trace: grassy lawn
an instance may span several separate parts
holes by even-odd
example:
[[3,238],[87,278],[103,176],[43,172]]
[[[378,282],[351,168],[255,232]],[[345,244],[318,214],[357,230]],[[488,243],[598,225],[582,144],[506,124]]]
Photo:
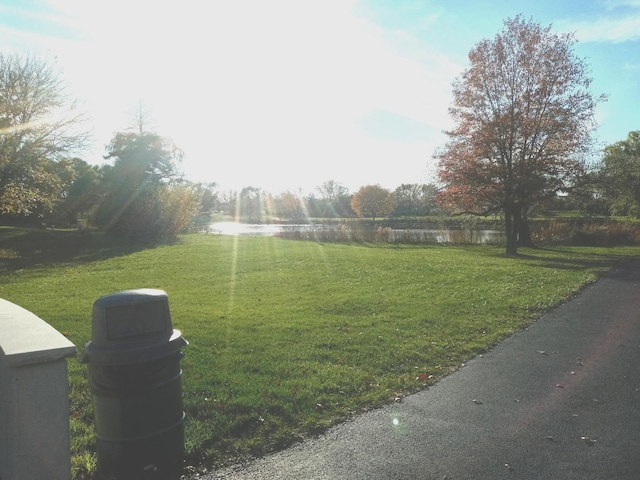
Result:
[[[335,423],[433,383],[571,295],[611,267],[640,254],[640,247],[523,249],[517,258],[504,256],[502,247],[474,246],[405,246],[382,244],[321,244],[268,237],[231,237],[197,234],[182,236],[177,244],[140,250],[87,232],[34,232],[0,228],[0,296],[30,310],[60,330],[81,349],[90,338],[92,302],[102,295],[129,288],[159,288],[168,292],[174,325],[190,342],[182,362],[188,464],[201,468],[224,464],[280,448],[320,432]],[[76,478],[83,478],[93,467],[92,412],[85,367],[70,359],[72,442]]]

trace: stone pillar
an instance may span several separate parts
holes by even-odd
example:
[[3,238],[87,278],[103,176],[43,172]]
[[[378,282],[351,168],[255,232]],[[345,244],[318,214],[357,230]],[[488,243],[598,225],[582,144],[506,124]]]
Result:
[[75,355],[76,347],[64,336],[34,314],[19,306],[0,298],[0,480],[31,480],[35,479],[66,480],[71,479],[69,408],[69,388],[66,358]]

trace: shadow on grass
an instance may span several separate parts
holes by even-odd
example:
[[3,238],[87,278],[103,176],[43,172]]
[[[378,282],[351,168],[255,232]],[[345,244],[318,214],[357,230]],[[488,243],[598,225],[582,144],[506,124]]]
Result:
[[[560,247],[556,249],[552,246],[538,246],[523,248],[515,255],[505,253],[503,245],[489,245],[444,243],[392,243],[369,241],[359,241],[351,240],[344,242],[333,242],[329,241],[325,243],[336,243],[374,249],[412,250],[459,249],[468,250],[472,249],[480,255],[509,258],[515,261],[525,261],[549,269],[578,271],[593,268],[600,268],[609,269],[617,267],[635,260],[640,260],[640,256],[636,257],[631,256],[627,253],[616,253],[611,250],[607,253],[602,253],[603,247],[575,246],[584,250],[580,253]],[[321,245],[325,244],[317,242]]]
[[0,273],[7,273],[18,270],[31,268],[53,264],[63,264],[86,263],[109,258],[126,255],[155,246],[147,243],[136,243],[124,238],[110,236],[96,231],[60,230],[47,230],[9,227],[0,227]]
[[569,258],[566,254],[566,250],[549,247],[534,247],[529,250],[540,254],[520,254],[513,256],[514,259],[519,260],[529,261],[533,263],[537,263],[541,266],[546,268],[568,270],[581,270],[591,268],[613,268],[637,259],[624,254],[617,254],[613,252],[607,253],[603,253],[591,251],[585,251],[581,258]]

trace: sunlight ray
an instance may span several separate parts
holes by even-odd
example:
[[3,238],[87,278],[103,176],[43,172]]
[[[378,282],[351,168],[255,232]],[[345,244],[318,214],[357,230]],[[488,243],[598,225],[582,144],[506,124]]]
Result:
[[233,239],[233,245],[231,259],[231,269],[229,289],[229,296],[227,312],[229,314],[231,314],[233,310],[235,299],[235,292],[237,272],[238,246],[239,236],[234,234]]
[[[231,316],[235,303],[235,296],[237,273],[238,249],[239,235],[234,235],[231,259],[231,263],[228,300],[227,309],[227,317],[226,336],[225,340],[228,347],[230,345],[231,323]],[[234,217],[236,222],[239,220],[240,206],[240,196],[239,192],[236,192],[236,209]]]
[[104,228],[108,231],[120,218],[127,209],[138,197],[144,189],[149,182],[149,177],[147,177],[140,184],[136,189],[125,201],[116,212],[115,212],[110,220]]
[[329,210],[325,212],[325,216],[326,215],[333,218],[338,217],[340,217],[336,210],[335,205],[333,201],[327,201],[327,206],[325,207]]
[[[235,234],[233,244],[231,259],[231,274],[230,281],[229,290],[228,313],[231,313],[234,305],[235,295],[236,277],[238,253],[238,246],[239,236]],[[240,203],[240,194],[236,191],[236,203],[235,201],[236,209],[234,217],[236,223],[239,219],[240,211],[241,206]]]
[[15,133],[33,128],[39,127],[45,123],[42,119],[37,121],[28,122],[3,128],[0,128],[0,135],[3,135]]
[[326,267],[328,263],[326,252],[322,249],[322,245],[319,241],[315,229],[315,225],[311,216],[309,212],[308,206],[306,200],[302,195],[299,198],[301,208],[303,212],[304,217],[307,223],[310,224],[313,229],[314,240],[318,246],[318,251]]

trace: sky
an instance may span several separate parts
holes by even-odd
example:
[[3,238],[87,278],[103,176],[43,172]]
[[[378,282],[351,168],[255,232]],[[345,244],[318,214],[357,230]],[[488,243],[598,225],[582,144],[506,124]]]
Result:
[[630,131],[640,129],[640,0],[182,0],[174,3],[151,0],[0,0],[0,52],[27,53],[44,57],[57,65],[70,92],[88,115],[95,142],[81,157],[91,164],[104,164],[105,147],[116,132],[132,128],[134,114],[142,107],[149,117],[148,124],[159,134],[170,138],[185,152],[181,167],[186,178],[196,182],[215,182],[221,190],[239,190],[250,185],[275,193],[286,191],[309,193],[328,180],[343,184],[352,194],[364,185],[378,184],[391,190],[404,183],[430,183],[436,180],[435,150],[447,143],[443,131],[450,127],[451,82],[468,66],[467,54],[481,39],[492,38],[502,30],[504,20],[520,14],[560,33],[571,32],[578,39],[574,52],[591,66],[592,93],[608,95],[608,101],[597,108],[598,141],[604,145],[625,139]]

